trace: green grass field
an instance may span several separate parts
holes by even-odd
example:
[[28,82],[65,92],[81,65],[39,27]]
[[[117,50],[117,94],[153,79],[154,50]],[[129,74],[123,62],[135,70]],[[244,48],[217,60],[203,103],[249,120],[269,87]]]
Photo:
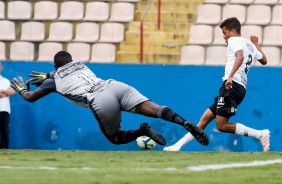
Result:
[[[48,183],[57,184],[179,184],[183,183],[188,184],[239,184],[257,184],[282,183],[282,153],[278,152],[261,153],[255,152],[244,152],[240,153],[232,152],[173,152],[151,151],[130,152],[122,151],[52,151],[30,150],[0,150],[0,184],[44,184]],[[228,168],[215,170],[210,169],[202,171],[192,171],[187,167],[203,165],[219,164],[220,167],[224,164],[237,164],[239,163],[243,164],[240,166],[232,165]],[[264,161],[260,167],[255,161]],[[265,164],[267,161],[275,161],[271,164]],[[255,163],[251,166],[247,166],[249,163]]]

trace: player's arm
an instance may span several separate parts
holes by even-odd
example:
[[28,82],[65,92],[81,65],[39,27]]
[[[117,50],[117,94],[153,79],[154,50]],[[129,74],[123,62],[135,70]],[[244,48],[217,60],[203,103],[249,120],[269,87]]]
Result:
[[42,72],[32,71],[32,73],[28,75],[30,76],[29,82],[34,85],[38,86],[42,84],[45,80],[49,78],[53,78],[55,74],[55,72],[51,72],[47,73]]
[[27,91],[23,93],[21,94],[23,95],[21,95],[23,99],[30,102],[34,102],[40,99],[48,94],[49,93],[44,93],[43,91],[36,89],[38,90],[32,91]]
[[15,90],[12,88],[10,87],[7,89],[0,90],[0,97],[6,97],[11,96],[15,94]]
[[255,45],[257,49],[262,55],[263,56],[262,59],[258,60],[262,65],[266,65],[267,63],[267,59],[260,46],[258,42],[258,37],[256,36],[251,36],[250,38],[251,42]]
[[33,91],[29,91],[27,86],[22,77],[17,77],[19,78],[13,78],[13,80],[11,82],[11,87],[22,96],[23,99],[27,101],[32,102],[36,101],[41,98],[50,93],[48,93],[39,89],[39,87],[37,90]]
[[0,90],[0,98],[5,97],[9,96],[4,92],[6,90]]
[[242,65],[244,57],[243,54],[242,50],[239,50],[235,52],[236,59],[233,66],[232,70],[225,84],[225,87],[228,89],[232,88],[232,83],[233,77],[241,65]]

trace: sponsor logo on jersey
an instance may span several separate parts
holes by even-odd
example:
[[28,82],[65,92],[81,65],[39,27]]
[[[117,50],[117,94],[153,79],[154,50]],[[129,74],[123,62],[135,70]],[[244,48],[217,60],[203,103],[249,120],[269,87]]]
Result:
[[71,65],[66,67],[67,68],[62,68],[61,70],[57,71],[58,74],[60,78],[63,78],[76,71],[82,69],[86,67],[81,63],[80,62],[76,62],[72,64]]

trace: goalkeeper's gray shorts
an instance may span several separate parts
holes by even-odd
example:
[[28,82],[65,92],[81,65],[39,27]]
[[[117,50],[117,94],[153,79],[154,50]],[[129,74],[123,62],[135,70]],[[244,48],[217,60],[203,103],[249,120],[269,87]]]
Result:
[[118,131],[121,127],[122,111],[125,111],[133,113],[137,113],[137,109],[136,106],[141,103],[150,99],[144,96],[138,91],[134,88],[124,83],[112,80],[105,89],[97,94],[91,104],[91,109],[96,118],[103,133],[107,135],[112,135]]

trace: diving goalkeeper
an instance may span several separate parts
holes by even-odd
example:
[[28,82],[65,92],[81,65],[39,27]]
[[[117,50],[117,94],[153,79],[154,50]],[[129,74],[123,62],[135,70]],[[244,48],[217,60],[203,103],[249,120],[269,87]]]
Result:
[[151,138],[157,143],[165,146],[166,142],[163,136],[152,129],[148,123],[142,123],[140,127],[135,130],[125,131],[121,129],[122,111],[126,111],[131,113],[135,113],[150,117],[162,119],[182,126],[188,131],[203,145],[208,145],[209,141],[207,135],[199,128],[189,121],[188,121],[166,106],[161,106],[156,104],[144,96],[133,87],[121,82],[111,79],[107,80],[103,80],[97,77],[87,66],[80,62],[74,61],[69,53],[64,51],[59,51],[54,57],[54,65],[56,72],[47,74],[46,73],[34,72],[30,74],[31,79],[30,80],[31,84],[35,84],[39,87],[34,91],[29,91],[22,77],[14,78],[11,82],[11,87],[17,91],[25,101],[33,102],[53,92],[57,92],[69,100],[77,104],[90,109],[98,122],[101,130],[108,140],[114,144],[125,144],[133,141],[140,136],[145,135]]

